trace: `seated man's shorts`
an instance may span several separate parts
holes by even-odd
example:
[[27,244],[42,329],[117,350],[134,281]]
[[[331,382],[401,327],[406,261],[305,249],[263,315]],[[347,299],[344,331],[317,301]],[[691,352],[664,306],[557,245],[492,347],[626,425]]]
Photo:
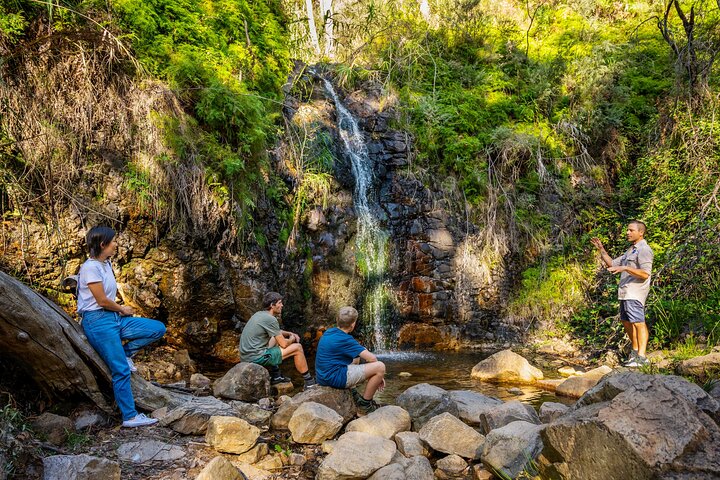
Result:
[[627,321],[633,323],[645,323],[645,314],[644,305],[638,300],[620,300],[620,317],[621,321]]
[[282,353],[280,347],[276,346],[268,348],[262,356],[253,362],[254,363],[264,366],[276,366],[282,364]]
[[358,385],[362,383],[366,380],[365,375],[365,365],[353,364],[349,364],[347,374],[346,388],[351,388]]

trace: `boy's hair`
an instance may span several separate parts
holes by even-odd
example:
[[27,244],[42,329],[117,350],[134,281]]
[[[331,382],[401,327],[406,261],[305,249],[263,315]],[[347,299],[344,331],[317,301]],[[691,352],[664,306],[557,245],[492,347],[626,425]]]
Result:
[[96,226],[91,228],[86,235],[86,243],[90,257],[95,258],[99,256],[105,246],[107,246],[113,239],[116,235],[116,233],[112,228],[104,226]]
[[263,309],[269,310],[272,306],[283,298],[279,293],[275,292],[267,292],[264,296],[262,301]]
[[358,311],[354,308],[350,306],[344,306],[339,309],[337,316],[337,326],[342,329],[349,328],[357,320],[358,316]]
[[639,220],[632,220],[627,224],[634,224],[638,226],[638,231],[644,235],[645,235],[646,231],[647,231],[647,227],[645,223]]

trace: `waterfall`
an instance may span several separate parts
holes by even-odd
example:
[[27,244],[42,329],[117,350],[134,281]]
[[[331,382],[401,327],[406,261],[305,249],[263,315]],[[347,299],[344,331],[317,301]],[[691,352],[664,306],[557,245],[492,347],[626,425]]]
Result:
[[386,279],[386,272],[388,264],[387,253],[388,233],[381,228],[377,213],[380,209],[374,185],[373,167],[364,138],[356,120],[342,103],[330,82],[323,77],[326,90],[335,103],[338,127],[345,152],[351,161],[351,167],[355,182],[353,198],[358,220],[356,242],[356,255],[359,268],[365,278],[366,286],[366,293],[362,314],[367,333],[372,335],[375,351],[382,351],[390,347],[388,331],[389,326],[385,315],[390,291]]

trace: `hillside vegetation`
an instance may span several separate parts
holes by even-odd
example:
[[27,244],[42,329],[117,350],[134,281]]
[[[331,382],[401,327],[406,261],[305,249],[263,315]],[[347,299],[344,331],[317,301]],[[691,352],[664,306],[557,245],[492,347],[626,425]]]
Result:
[[[14,0],[0,5],[2,121],[0,125],[0,208],[5,218],[39,215],[52,216],[57,205],[74,202],[74,184],[86,185],[86,205],[101,203],[98,177],[109,168],[120,174],[125,190],[137,198],[137,217],[159,222],[161,229],[193,232],[209,245],[264,241],[254,228],[258,201],[268,200],[284,223],[285,237],[302,213],[295,195],[319,192],[302,183],[318,177],[309,174],[288,187],[271,168],[267,152],[285,131],[280,117],[283,89],[294,59],[327,63],[339,85],[348,90],[370,84],[380,85],[398,109],[398,127],[414,134],[415,157],[407,173],[429,182],[440,176],[457,188],[456,202],[484,232],[478,240],[488,266],[512,261],[523,266],[506,314],[530,328],[544,322],[546,335],[565,335],[598,347],[623,337],[615,316],[615,282],[601,269],[588,239],[598,235],[616,256],[625,249],[624,226],[635,217],[649,224],[648,240],[655,252],[654,282],[648,306],[656,347],[720,342],[720,134],[717,127],[718,85],[713,62],[720,48],[720,6],[714,1],[507,0],[437,1],[396,0],[336,2],[329,14],[315,11],[311,21],[305,2],[286,0],[169,0],[67,1],[56,4],[32,0]],[[101,111],[118,110],[113,118],[75,108],[78,100],[91,97]],[[130,100],[135,116],[118,107]]]

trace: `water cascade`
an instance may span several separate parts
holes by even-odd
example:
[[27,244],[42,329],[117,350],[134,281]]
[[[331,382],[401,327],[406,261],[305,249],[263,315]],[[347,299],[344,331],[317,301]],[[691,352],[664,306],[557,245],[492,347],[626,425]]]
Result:
[[373,165],[364,138],[356,120],[342,103],[330,82],[323,78],[324,86],[336,105],[337,122],[344,149],[351,161],[351,168],[355,181],[354,196],[354,205],[358,220],[356,242],[356,256],[360,270],[365,277],[365,300],[362,310],[362,319],[366,329],[365,333],[371,337],[376,351],[383,351],[391,348],[388,321],[386,314],[390,291],[386,278],[388,262],[387,255],[388,233],[382,229],[378,216],[380,210],[374,185]]

